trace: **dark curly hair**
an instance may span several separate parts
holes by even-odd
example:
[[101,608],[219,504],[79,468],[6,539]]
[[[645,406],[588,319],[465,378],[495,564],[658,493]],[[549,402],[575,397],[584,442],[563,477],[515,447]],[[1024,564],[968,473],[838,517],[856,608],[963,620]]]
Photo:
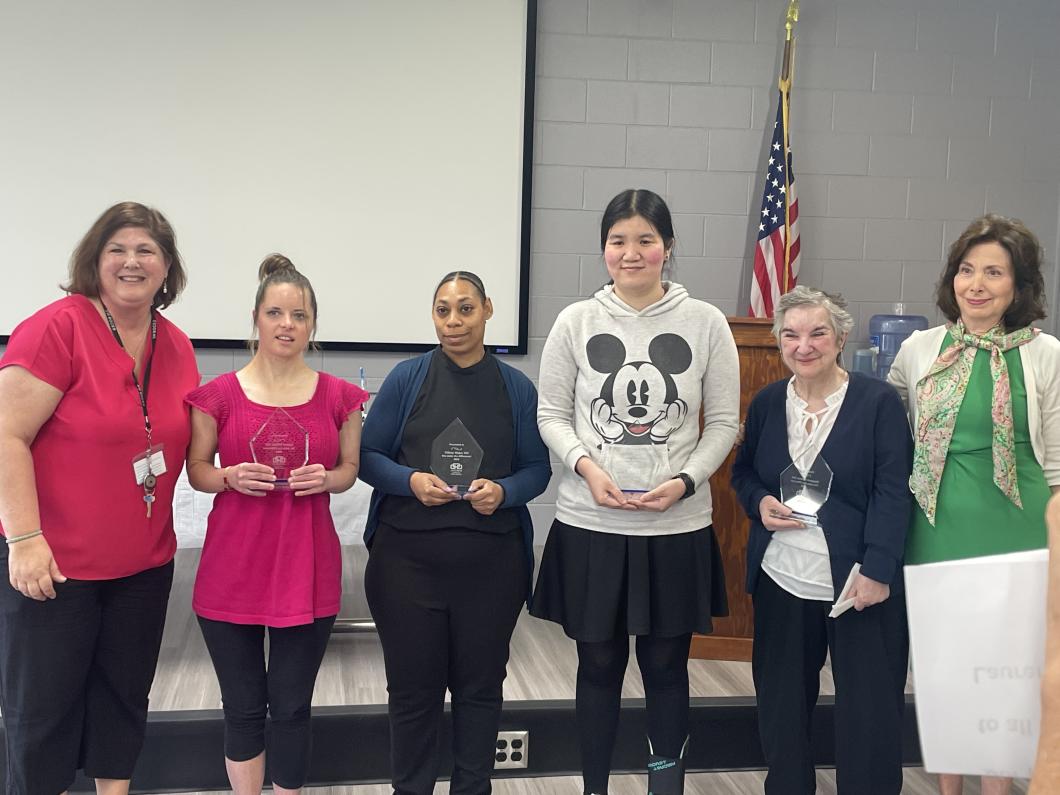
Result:
[[1014,281],[1014,299],[1005,312],[1002,319],[1005,330],[1010,331],[1028,326],[1034,321],[1046,317],[1044,280],[1041,270],[1043,252],[1039,240],[1022,221],[995,214],[987,214],[973,221],[950,247],[945,267],[937,286],[936,305],[951,322],[955,322],[961,317],[953,285],[954,277],[970,249],[979,244],[994,242],[1006,250],[1012,262]]

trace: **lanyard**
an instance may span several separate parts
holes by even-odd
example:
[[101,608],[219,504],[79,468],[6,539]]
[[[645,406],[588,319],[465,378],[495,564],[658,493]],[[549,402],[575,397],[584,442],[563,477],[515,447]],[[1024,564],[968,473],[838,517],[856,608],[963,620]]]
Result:
[[[144,368],[144,380],[142,386],[136,374],[136,363],[133,361],[132,376],[137,392],[144,419],[145,430],[147,438],[147,448],[149,457],[152,444],[152,427],[149,417],[147,402],[154,356],[156,348],[157,332],[157,317],[153,308],[151,314],[151,350]],[[113,318],[105,304],[100,300],[108,324],[113,336],[122,349],[126,350]]]

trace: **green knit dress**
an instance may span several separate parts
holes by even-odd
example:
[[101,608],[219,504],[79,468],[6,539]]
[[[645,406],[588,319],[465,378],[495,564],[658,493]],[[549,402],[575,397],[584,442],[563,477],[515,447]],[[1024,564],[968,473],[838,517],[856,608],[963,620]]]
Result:
[[[1032,448],[1028,419],[1026,387],[1019,348],[1004,353],[1009,375],[1013,410],[1017,478],[1023,509],[1019,508],[1006,497],[993,481],[990,352],[986,350],[977,351],[966,393],[958,414],[942,477],[937,503],[936,523],[933,527],[914,499],[914,515],[907,542],[906,564],[919,564],[1042,548],[1047,547],[1047,533],[1044,518],[1045,507],[1051,492]],[[953,344],[948,333],[942,343],[942,350]]]

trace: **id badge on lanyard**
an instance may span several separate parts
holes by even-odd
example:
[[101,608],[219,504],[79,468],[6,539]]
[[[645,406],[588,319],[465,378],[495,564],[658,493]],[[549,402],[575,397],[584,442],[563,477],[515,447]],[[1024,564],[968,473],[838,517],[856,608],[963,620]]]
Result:
[[[157,339],[157,317],[153,308],[151,314],[151,351],[144,368],[144,378],[142,386],[137,376],[133,362],[132,377],[137,393],[143,416],[146,441],[144,452],[137,454],[132,460],[133,473],[136,484],[143,487],[143,498],[146,508],[146,518],[151,518],[158,477],[166,472],[163,444],[154,445],[152,437],[152,428],[148,408],[148,397],[153,363]],[[113,318],[105,304],[101,301],[105,317],[115,339],[122,348],[126,350]]]

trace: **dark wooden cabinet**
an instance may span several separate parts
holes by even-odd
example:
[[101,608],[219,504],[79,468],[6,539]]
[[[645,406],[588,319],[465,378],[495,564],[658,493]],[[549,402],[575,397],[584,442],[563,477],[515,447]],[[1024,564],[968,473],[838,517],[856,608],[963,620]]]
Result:
[[[714,620],[714,631],[710,636],[694,635],[690,653],[692,658],[748,661],[752,658],[753,614],[751,599],[744,589],[747,542],[749,523],[730,486],[730,473],[734,452],[732,452],[710,480],[713,504],[713,526],[718,539],[724,566],[730,616]],[[775,339],[772,334],[772,319],[729,317],[728,321],[738,348],[741,377],[740,417],[743,422],[750,401],[760,388],[789,374],[781,360]]]

